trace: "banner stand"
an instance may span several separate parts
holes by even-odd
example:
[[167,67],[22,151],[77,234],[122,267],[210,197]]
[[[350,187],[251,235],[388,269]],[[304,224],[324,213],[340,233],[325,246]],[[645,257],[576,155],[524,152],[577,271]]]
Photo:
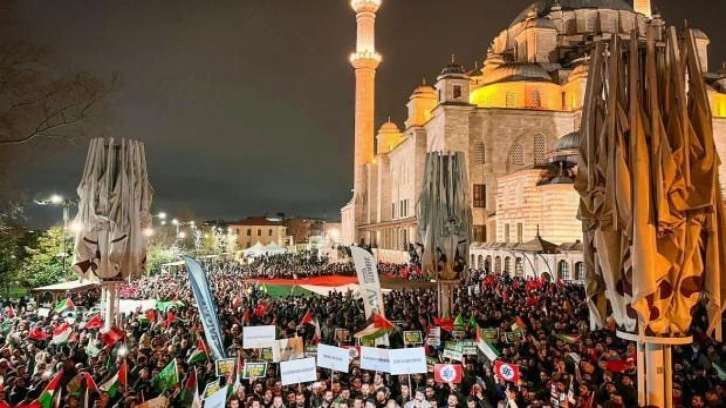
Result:
[[692,336],[682,337],[667,337],[647,336],[619,331],[615,332],[619,338],[635,342],[637,347],[638,403],[641,407],[647,405],[668,408],[672,408],[672,384],[673,372],[671,352],[671,347],[675,345],[681,346],[691,344],[693,340]]

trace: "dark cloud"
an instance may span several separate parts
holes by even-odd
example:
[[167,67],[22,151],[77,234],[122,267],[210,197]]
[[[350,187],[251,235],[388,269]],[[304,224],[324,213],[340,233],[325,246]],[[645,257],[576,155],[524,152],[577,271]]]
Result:
[[[52,46],[59,65],[108,77],[117,72],[123,76],[123,88],[113,101],[114,116],[108,127],[109,135],[145,139],[151,178],[157,193],[154,207],[169,212],[189,207],[201,218],[237,218],[254,213],[279,210],[291,214],[338,215],[339,208],[349,199],[352,182],[353,122],[353,74],[347,59],[355,44],[355,18],[347,0],[233,0],[197,1],[25,0],[18,2],[21,22],[37,41]],[[377,43],[384,60],[377,78],[377,124],[390,116],[400,124],[405,118],[405,105],[412,90],[425,77],[430,84],[452,53],[466,66],[482,60],[491,39],[531,2],[524,0],[385,0],[377,22]],[[37,147],[40,158],[32,159],[28,147],[14,151],[13,180],[31,196],[56,190],[71,195],[80,176],[86,148],[84,144],[69,148]],[[720,17],[726,14],[726,2],[709,0],[664,0],[656,2],[668,22],[682,25],[684,19],[710,34],[713,41],[710,49],[712,69],[726,58],[726,43]],[[32,210],[30,224],[48,223],[57,214]]]

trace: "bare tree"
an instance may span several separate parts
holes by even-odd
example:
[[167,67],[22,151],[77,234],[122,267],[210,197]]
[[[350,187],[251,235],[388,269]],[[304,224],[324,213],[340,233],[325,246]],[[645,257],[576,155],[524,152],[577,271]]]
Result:
[[[49,49],[18,38],[12,25],[4,21],[0,21],[0,147],[23,144],[42,139],[53,139],[65,141],[84,136],[83,127],[90,118],[101,111],[104,100],[117,86],[119,80],[104,81],[87,74],[63,75],[52,68]],[[4,13],[13,13],[5,8]]]

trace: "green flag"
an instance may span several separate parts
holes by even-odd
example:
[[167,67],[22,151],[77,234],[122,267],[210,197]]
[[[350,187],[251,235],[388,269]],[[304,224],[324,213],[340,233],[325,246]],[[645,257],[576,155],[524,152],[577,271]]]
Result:
[[163,391],[179,383],[179,379],[178,370],[176,359],[173,360],[151,381],[157,390]]
[[476,319],[473,313],[469,321],[469,326],[472,328],[476,329],[478,328],[478,324]]
[[460,313],[456,318],[454,322],[454,326],[465,326],[466,324],[466,323],[462,315]]

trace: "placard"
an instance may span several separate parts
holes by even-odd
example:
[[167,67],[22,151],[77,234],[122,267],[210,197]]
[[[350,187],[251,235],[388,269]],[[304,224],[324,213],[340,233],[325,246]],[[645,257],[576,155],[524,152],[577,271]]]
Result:
[[389,350],[369,347],[361,347],[361,366],[360,364],[361,369],[388,373],[390,370]]
[[323,344],[319,344],[317,350],[317,365],[320,367],[326,368],[340,372],[348,373],[350,360],[350,351],[347,349],[331,346]]
[[243,379],[258,379],[267,376],[268,362],[245,362],[243,372]]
[[466,332],[463,330],[454,330],[451,332],[453,338],[459,340],[463,340],[466,336]]
[[272,361],[277,362],[301,358],[305,357],[303,339],[301,336],[287,339],[276,340],[272,349],[273,358]]
[[223,388],[221,388],[216,392],[212,395],[204,400],[204,408],[224,408],[226,403],[227,393],[227,388],[229,387],[228,385]]
[[438,364],[438,360],[435,358],[426,356],[427,372],[429,373],[433,373],[435,365]]
[[515,343],[520,342],[524,340],[524,333],[520,331],[515,331],[517,332],[505,332],[504,335],[504,341],[508,343]]
[[243,347],[246,349],[250,349],[271,347],[276,339],[276,326],[272,325],[266,326],[247,326],[243,327]]
[[425,351],[423,347],[414,348],[394,349],[389,350],[390,372],[392,375],[411,374],[426,374],[427,372],[426,358]]
[[208,398],[217,392],[220,388],[220,383],[219,379],[216,380],[207,384],[202,394],[202,399],[206,399]]
[[316,357],[317,353],[317,347],[313,345],[306,345],[304,351],[305,357]]
[[36,310],[36,314],[40,317],[48,317],[49,315],[50,309],[41,307]]
[[438,326],[434,326],[429,329],[427,338],[426,340],[428,345],[435,347],[439,347],[441,343],[440,339],[441,337],[441,328]]
[[304,358],[301,359],[280,362],[281,381],[283,386],[292,384],[312,382],[317,380],[316,369],[316,358]]
[[488,329],[480,329],[481,336],[483,340],[494,341],[498,340],[500,336],[499,335],[499,329],[497,328],[492,328]]
[[463,355],[477,355],[477,348],[476,344],[474,340],[464,340],[460,343]]
[[260,349],[260,359],[265,361],[268,362],[273,362],[273,352],[272,348],[262,348],[264,349]]
[[461,350],[461,348],[457,343],[456,347],[450,348],[446,347],[444,351],[442,356],[444,359],[448,359],[452,360],[461,361],[463,360],[463,354]]
[[227,359],[220,359],[215,361],[216,367],[216,375],[219,377],[225,377],[229,375],[234,374],[235,370],[236,360],[235,358],[231,358]]
[[351,360],[359,360],[360,358],[360,346],[347,345],[343,345],[342,348],[348,351],[350,359]]
[[423,344],[423,339],[421,331],[404,331],[403,334],[404,345],[413,345],[415,346]]

